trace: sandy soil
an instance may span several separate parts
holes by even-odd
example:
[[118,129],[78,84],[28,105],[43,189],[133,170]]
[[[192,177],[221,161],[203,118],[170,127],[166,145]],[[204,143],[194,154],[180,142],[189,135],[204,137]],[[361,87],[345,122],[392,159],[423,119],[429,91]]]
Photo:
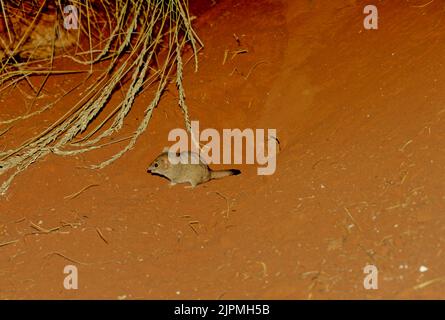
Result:
[[[35,164],[15,180],[8,193],[0,202],[0,242],[19,241],[0,247],[0,299],[20,298],[201,299],[279,299],[444,298],[445,280],[445,202],[444,182],[445,134],[444,12],[439,0],[422,7],[426,1],[379,1],[379,30],[363,29],[363,1],[230,0],[212,1],[203,0],[194,3],[192,9],[198,17],[195,27],[206,47],[200,54],[200,70],[194,74],[192,64],[186,65],[185,84],[192,119],[199,120],[202,128],[276,128],[280,145],[276,174],[269,176],[257,176],[256,165],[231,166],[243,171],[241,175],[207,183],[194,189],[168,185],[168,181],[145,173],[148,164],[167,144],[168,131],[184,125],[174,86],[166,93],[146,132],[133,149],[115,163],[98,172],[81,167],[106,159],[123,145],[116,144],[79,157],[65,158],[50,156]],[[84,78],[78,76],[50,79],[45,97],[31,107],[25,83],[1,98],[0,118],[6,119],[34,110]],[[44,129],[76,102],[79,92],[75,91],[53,108],[15,126],[0,138],[1,147],[9,147]],[[150,94],[144,92],[138,99],[121,135],[125,136],[134,129]],[[79,269],[79,290],[65,290],[63,267],[74,263]],[[363,268],[368,264],[376,265],[379,271],[378,290],[365,290]],[[32,222],[46,229],[64,226],[49,234],[33,234]],[[224,52],[248,49],[247,53],[231,56],[223,65]],[[91,184],[96,184],[72,200],[64,198]]]

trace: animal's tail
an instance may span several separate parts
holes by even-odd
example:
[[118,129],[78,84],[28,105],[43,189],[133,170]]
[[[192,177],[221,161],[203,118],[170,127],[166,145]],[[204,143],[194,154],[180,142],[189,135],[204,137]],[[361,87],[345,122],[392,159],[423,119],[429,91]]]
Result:
[[211,171],[210,179],[219,179],[227,176],[236,175],[240,174],[241,172],[240,170],[232,169],[228,170],[223,170]]

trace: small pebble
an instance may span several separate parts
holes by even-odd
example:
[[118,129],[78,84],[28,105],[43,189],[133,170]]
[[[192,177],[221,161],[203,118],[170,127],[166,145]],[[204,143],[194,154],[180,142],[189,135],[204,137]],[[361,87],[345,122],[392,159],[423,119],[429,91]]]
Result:
[[419,271],[423,273],[424,272],[428,271],[428,268],[427,267],[422,265],[422,266],[419,267]]

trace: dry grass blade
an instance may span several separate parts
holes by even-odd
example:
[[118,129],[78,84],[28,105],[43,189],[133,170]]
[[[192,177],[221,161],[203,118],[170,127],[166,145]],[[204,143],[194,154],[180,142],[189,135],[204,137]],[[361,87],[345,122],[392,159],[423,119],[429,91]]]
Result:
[[109,244],[108,240],[106,239],[100,230],[100,229],[96,227],[96,231],[101,239],[107,244]]
[[81,194],[85,191],[93,187],[96,187],[100,185],[98,184],[91,184],[86,186],[77,192],[70,195],[64,197],[64,199],[69,200],[73,199],[80,195]]
[[445,276],[443,277],[441,277],[426,281],[419,284],[413,287],[414,290],[419,290],[431,285],[437,283],[445,282]]
[[48,234],[59,230],[63,228],[68,226],[70,227],[74,226],[72,224],[68,224],[64,223],[62,225],[49,229],[44,228],[30,221],[30,226],[38,231],[38,233],[44,234]]
[[88,265],[88,263],[82,262],[79,261],[71,258],[59,252],[51,252],[47,254],[46,253],[45,257],[50,257],[48,256],[55,255],[61,257],[73,263],[83,265]]
[[6,246],[12,244],[16,243],[20,240],[13,240],[11,241],[0,243],[0,247]]

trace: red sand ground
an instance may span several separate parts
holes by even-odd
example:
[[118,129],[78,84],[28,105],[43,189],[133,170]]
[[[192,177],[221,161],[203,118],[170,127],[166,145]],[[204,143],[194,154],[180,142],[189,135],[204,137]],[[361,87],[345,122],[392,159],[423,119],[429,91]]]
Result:
[[[119,149],[120,144],[74,158],[47,157],[19,176],[0,203],[0,243],[18,239],[17,243],[0,247],[0,298],[128,298],[230,299],[239,298],[305,299],[362,298],[444,298],[445,280],[444,238],[445,84],[444,62],[445,50],[444,9],[440,1],[396,1],[379,2],[379,30],[369,31],[363,29],[363,1],[223,0],[211,6],[211,1],[204,0],[194,5],[197,31],[205,44],[198,73],[194,73],[192,63],[187,66],[185,84],[192,119],[200,120],[201,128],[276,128],[281,145],[276,173],[271,176],[257,176],[256,166],[241,165],[242,174],[189,189],[179,185],[170,188],[167,181],[144,173],[148,164],[167,143],[167,134],[170,129],[183,126],[182,114],[176,103],[177,95],[173,86],[156,110],[148,130],[133,149],[115,163],[100,171],[78,168],[104,159]],[[16,126],[0,138],[0,144],[9,147],[47,126],[77,101],[75,92],[49,111]],[[25,113],[30,100],[17,89],[2,99],[1,119]],[[63,286],[63,267],[75,263],[79,270],[79,289],[67,291]],[[62,88],[70,88],[84,76],[53,79],[45,87],[48,99]],[[377,265],[379,272],[379,290],[365,290],[363,267],[368,264]],[[132,131],[150,94],[143,93],[137,101],[122,136]],[[72,224],[49,234],[32,235],[31,221],[48,230],[67,222]],[[248,48],[248,53],[238,55],[222,64],[225,50],[233,51]],[[98,184],[71,201],[63,198],[91,184]],[[421,265],[429,269],[425,272],[418,271]],[[240,39],[240,45],[235,41],[234,32]]]

